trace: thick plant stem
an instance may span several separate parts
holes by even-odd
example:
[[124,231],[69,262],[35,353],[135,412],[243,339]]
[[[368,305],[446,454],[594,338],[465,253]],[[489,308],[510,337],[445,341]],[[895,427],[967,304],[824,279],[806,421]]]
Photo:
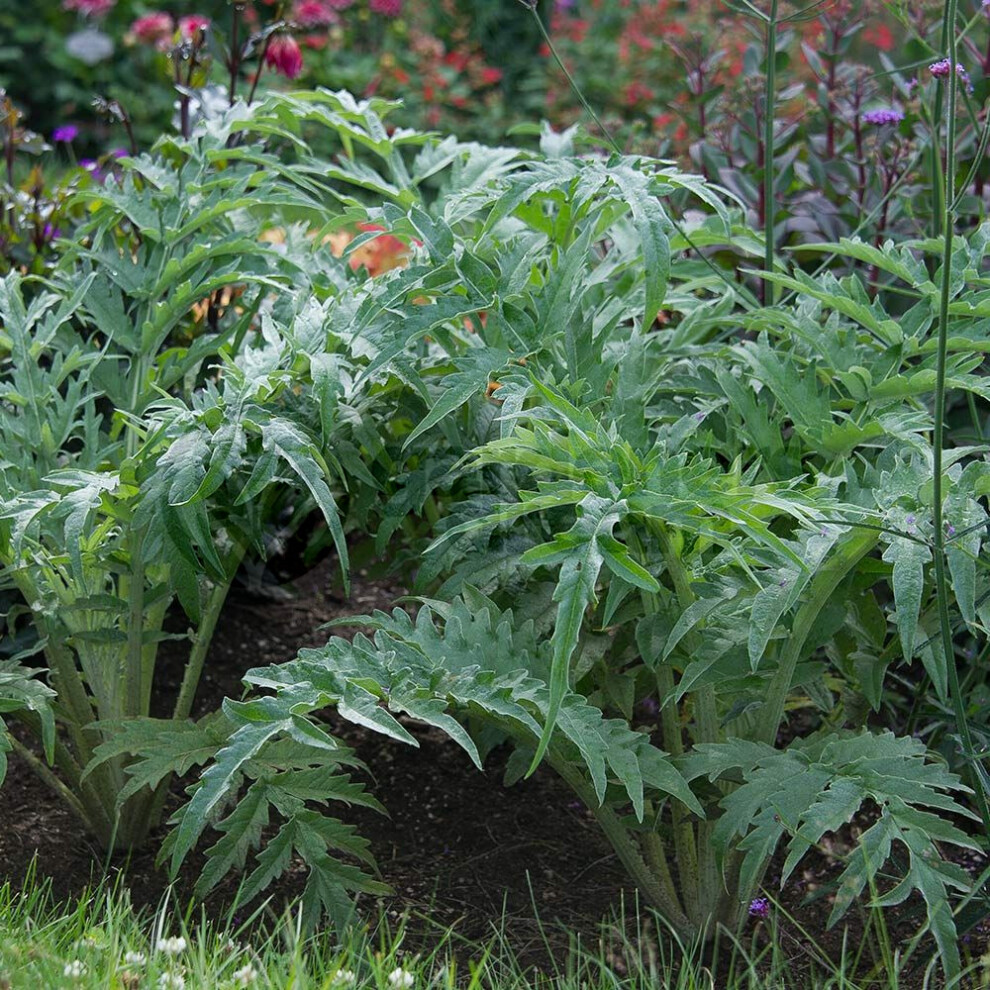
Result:
[[774,745],[778,731],[783,721],[786,702],[796,668],[804,651],[806,641],[821,611],[838,585],[852,569],[878,542],[878,534],[870,530],[854,529],[845,538],[831,557],[813,577],[808,587],[807,599],[798,611],[788,640],[782,651],[778,669],[772,678],[759,728],[754,735],[757,740]]
[[145,624],[145,574],[143,552],[143,533],[139,530],[134,531],[130,555],[131,565],[127,591],[129,606],[127,637],[127,659],[125,671],[125,683],[124,714],[131,717],[145,714],[142,710],[143,686],[143,644]]
[[180,721],[189,718],[209,647],[224,603],[232,583],[231,579],[222,584],[215,585],[211,592],[192,646],[173,713],[173,720]]
[[947,0],[945,16],[945,32],[950,69],[946,82],[947,94],[944,185],[942,226],[943,246],[938,327],[933,447],[933,545],[936,605],[938,613],[941,643],[947,669],[949,690],[958,734],[976,801],[986,832],[990,835],[990,807],[987,796],[990,781],[975,752],[956,664],[949,612],[949,588],[946,571],[943,507],[943,454],[945,423],[947,348],[953,242],[955,229],[955,155],[957,99],[958,95],[956,19],[959,0]]
[[649,869],[639,846],[612,809],[605,805],[599,806],[597,795],[581,774],[568,761],[551,750],[548,754],[549,763],[554,769],[572,788],[594,815],[620,860],[643,894],[671,926],[677,934],[687,939],[693,939],[697,933],[697,929],[688,918],[678,902],[673,889],[666,889],[656,874]]
[[[691,919],[702,925],[717,913],[719,901],[724,888],[719,875],[712,835],[713,823],[703,821],[698,823],[696,835],[687,821],[682,825],[690,831],[693,866],[697,880],[697,895],[692,890],[693,913]],[[717,742],[719,735],[717,708],[713,685],[703,685],[694,692],[695,728],[695,743]],[[686,611],[696,600],[696,595],[691,587],[687,571],[675,550],[665,529],[660,527],[658,531],[663,557],[681,609]],[[685,635],[684,644],[692,654],[700,644],[698,634],[693,630]]]
[[[672,801],[671,808],[673,842],[684,903],[688,916],[695,921],[702,913],[697,843],[691,822],[678,801]],[[662,707],[660,717],[664,749],[676,758],[684,754],[684,748],[679,714],[676,705],[663,701],[672,695],[674,688],[673,674],[669,665],[659,664],[654,673]],[[627,541],[641,560],[645,559],[645,552],[638,534],[634,528],[628,527],[623,531]],[[648,616],[657,612],[656,596],[644,590],[641,594],[644,610]],[[686,576],[675,553],[676,575],[668,567],[676,592],[678,582],[686,584]],[[666,534],[660,533],[661,544],[672,553]]]

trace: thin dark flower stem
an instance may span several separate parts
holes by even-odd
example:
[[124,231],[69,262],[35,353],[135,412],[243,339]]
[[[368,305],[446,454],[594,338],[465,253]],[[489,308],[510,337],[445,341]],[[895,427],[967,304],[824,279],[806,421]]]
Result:
[[[764,267],[767,272],[773,272],[775,260],[774,227],[775,215],[775,126],[776,84],[776,60],[779,0],[771,0],[766,37],[766,92],[765,96],[763,153],[764,161],[764,228],[765,250]],[[765,290],[767,298],[763,302],[775,300],[776,288],[771,282]]]
[[862,215],[866,208],[867,188],[867,175],[861,117],[862,93],[858,82],[853,105],[853,131],[858,177],[858,206],[859,214]]
[[126,133],[130,152],[132,156],[137,156],[138,152],[138,146],[133,128],[133,125],[129,114],[123,106],[119,104],[121,111],[120,119]]
[[247,105],[251,106],[254,99],[259,81],[264,70],[265,60],[271,41],[272,36],[270,33],[265,39],[264,43],[259,56],[258,68],[255,74],[247,99]]
[[947,669],[949,693],[952,702],[956,727],[972,787],[986,834],[990,836],[990,808],[987,795],[988,774],[976,755],[968,721],[955,656],[949,609],[949,589],[946,571],[945,528],[943,517],[943,450],[945,435],[946,380],[948,325],[953,244],[955,228],[955,153],[957,98],[958,94],[956,17],[959,0],[946,0],[945,38],[950,70],[946,83],[947,95],[945,138],[944,213],[942,220],[943,248],[938,329],[933,444],[933,547],[936,600],[942,649]]
[[228,65],[230,74],[229,79],[229,107],[234,105],[241,61],[241,53],[239,35],[241,17],[244,9],[242,3],[234,3],[232,14],[231,40]]
[[[190,133],[189,120],[189,101],[188,96],[180,92],[179,96],[180,118],[180,131],[183,138],[188,138]],[[174,80],[177,88],[182,85],[181,64],[181,59],[177,48],[172,48],[172,58],[174,65]]]
[[[255,96],[258,84],[265,67],[267,54],[273,37],[275,32],[270,30],[265,37],[264,42],[259,55],[258,68],[253,80],[251,88],[248,95],[247,106],[251,106]],[[275,20],[278,21],[282,19],[282,7],[277,8]]]
[[12,187],[14,184],[14,172],[15,150],[16,146],[15,139],[15,124],[8,120],[7,126],[5,130],[5,137],[4,146],[6,167],[7,183]]
[[832,23],[830,32],[832,41],[829,56],[829,64],[826,84],[827,94],[826,157],[830,160],[835,157],[836,118],[838,110],[835,99],[835,95],[837,80],[837,67],[839,54],[840,34],[838,23]]

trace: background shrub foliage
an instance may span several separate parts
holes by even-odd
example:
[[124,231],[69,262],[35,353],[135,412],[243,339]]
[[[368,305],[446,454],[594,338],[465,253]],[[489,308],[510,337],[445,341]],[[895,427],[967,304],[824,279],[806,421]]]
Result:
[[[860,27],[842,4],[813,11],[832,48],[804,50],[818,102],[803,116],[787,112],[798,91],[778,82],[799,42],[775,3],[750,8],[755,42],[740,55],[758,83],[748,102],[704,87],[709,62],[683,98],[706,110],[688,154],[703,175],[615,140],[543,127],[539,150],[484,145],[389,123],[398,105],[323,89],[232,101],[178,122],[180,133],[64,180],[58,205],[65,236],[14,241],[0,292],[0,560],[11,603],[0,669],[0,711],[37,733],[40,749],[0,733],[0,776],[15,746],[106,847],[145,842],[174,774],[188,779],[187,798],[160,853],[175,868],[209,832],[201,894],[233,870],[246,870],[245,897],[261,894],[297,855],[307,864],[306,914],[347,920],[355,892],[382,893],[367,844],[338,813],[339,805],[381,806],[354,775],[361,763],[327,728],[324,711],[414,746],[399,714],[443,729],[479,766],[495,746],[508,745],[507,784],[547,762],[590,809],[644,897],[682,937],[741,920],[782,847],[784,884],[809,851],[854,820],[863,826],[834,892],[833,924],[861,897],[889,907],[917,894],[948,974],[959,972],[959,903],[981,904],[980,886],[953,860],[954,850],[984,848],[987,822],[985,664],[990,589],[983,556],[990,477],[986,452],[988,298],[979,66],[955,73],[986,19],[951,2],[942,25],[905,6],[896,27],[925,62],[871,76],[845,61]],[[404,609],[359,618],[366,632],[246,675],[251,694],[193,722],[191,703],[224,597],[243,558],[266,555],[275,525],[298,529],[322,516],[313,549],[333,545],[346,583],[349,535],[390,554],[418,596]],[[187,674],[172,710],[163,712],[153,674],[168,609],[182,609],[190,625]],[[10,155],[41,150],[10,124]],[[14,203],[22,157],[15,157],[6,188]],[[254,45],[295,29],[278,21]]]

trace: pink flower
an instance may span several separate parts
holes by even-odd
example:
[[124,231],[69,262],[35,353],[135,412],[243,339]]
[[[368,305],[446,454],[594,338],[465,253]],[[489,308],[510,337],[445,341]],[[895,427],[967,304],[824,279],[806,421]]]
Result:
[[390,17],[397,17],[401,14],[403,5],[403,0],[370,0],[369,4],[371,12]]
[[194,14],[185,16],[179,19],[179,30],[183,38],[187,40],[193,40],[199,33],[204,31],[209,28],[211,22],[209,18],[201,15]]
[[303,66],[303,59],[301,50],[297,42],[291,35],[279,34],[270,41],[265,57],[265,64],[289,79],[294,79],[301,73]]
[[328,6],[332,9],[336,11],[347,9],[353,4],[354,0],[326,0]]
[[170,39],[174,31],[174,27],[171,15],[161,11],[150,13],[135,20],[131,25],[129,34],[137,41],[148,44],[157,44]]
[[116,0],[63,0],[62,5],[63,9],[70,11],[75,11],[87,17],[98,17],[103,16],[113,9],[116,4]]
[[336,13],[325,0],[298,0],[292,14],[292,20],[300,26],[305,28],[324,27],[334,23],[338,20]]

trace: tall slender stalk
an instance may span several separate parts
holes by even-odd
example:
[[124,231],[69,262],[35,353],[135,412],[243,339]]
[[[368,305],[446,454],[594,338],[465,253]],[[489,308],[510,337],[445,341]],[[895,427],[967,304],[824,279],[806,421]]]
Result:
[[956,217],[955,190],[955,161],[956,117],[959,81],[957,73],[958,56],[956,26],[958,0],[946,0],[945,38],[950,71],[946,83],[947,102],[946,111],[942,229],[943,247],[938,325],[933,449],[933,545],[936,601],[941,641],[947,669],[949,689],[956,725],[973,790],[986,832],[990,835],[990,807],[987,796],[988,775],[976,756],[956,664],[949,612],[949,589],[946,571],[945,534],[943,515],[943,453],[945,425],[947,345],[953,243]]
[[[763,149],[764,167],[763,172],[764,230],[765,250],[764,267],[767,272],[774,271],[775,251],[774,237],[775,203],[775,115],[776,93],[776,59],[779,0],[771,0],[767,23],[766,46],[766,88],[763,125],[764,125]],[[773,283],[764,282],[765,303],[774,301],[775,291]]]

